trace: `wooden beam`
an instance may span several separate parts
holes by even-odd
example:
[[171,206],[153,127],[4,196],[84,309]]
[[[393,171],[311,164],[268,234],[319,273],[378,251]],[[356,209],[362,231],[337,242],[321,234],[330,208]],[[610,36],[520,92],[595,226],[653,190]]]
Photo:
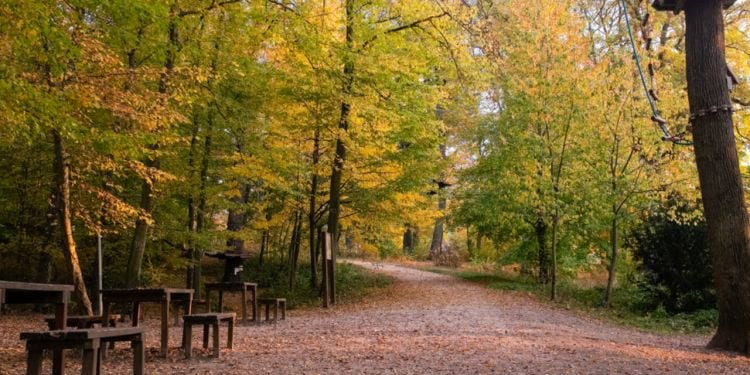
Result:
[[[685,4],[687,0],[654,0],[652,4],[653,8],[659,11],[671,11],[678,15],[684,8]],[[723,0],[723,8],[727,9],[735,4],[736,0]],[[702,0],[690,0],[693,1],[704,1]]]

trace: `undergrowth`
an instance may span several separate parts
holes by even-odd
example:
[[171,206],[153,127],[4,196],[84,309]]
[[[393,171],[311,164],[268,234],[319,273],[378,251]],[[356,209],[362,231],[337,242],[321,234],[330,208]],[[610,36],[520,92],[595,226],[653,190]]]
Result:
[[[266,262],[260,267],[256,261],[247,261],[245,265],[245,279],[258,283],[258,287],[262,296],[287,298],[288,308],[308,306],[318,306],[323,302],[319,295],[320,289],[311,287],[310,278],[311,273],[309,264],[299,264],[294,286],[290,288],[288,280],[288,265],[284,262]],[[391,282],[390,277],[347,263],[336,263],[336,290],[339,303],[352,302],[364,297],[378,289],[388,286]],[[322,280],[318,274],[318,283]]]
[[[557,301],[551,303],[569,309],[586,313],[595,317],[646,330],[667,333],[679,333],[704,334],[712,332],[718,322],[718,312],[714,309],[701,310],[690,313],[669,314],[662,305],[650,310],[643,310],[642,295],[633,287],[627,287],[618,288],[613,291],[611,306],[607,307],[602,306],[603,287],[583,288],[569,282],[562,282],[558,285],[557,296]],[[542,301],[549,301],[550,289],[549,285],[541,285],[531,278],[494,272],[456,271],[444,268],[434,267],[428,267],[424,270],[439,273],[453,275],[464,280],[482,285],[491,289],[523,293]]]

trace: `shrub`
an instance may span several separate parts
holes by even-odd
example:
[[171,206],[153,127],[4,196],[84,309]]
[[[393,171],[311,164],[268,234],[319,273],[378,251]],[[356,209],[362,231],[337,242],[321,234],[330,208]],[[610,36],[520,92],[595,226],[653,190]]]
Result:
[[707,243],[707,228],[702,215],[687,216],[697,210],[689,204],[672,199],[667,206],[661,207],[643,220],[632,232],[627,240],[627,244],[633,251],[634,258],[639,261],[643,277],[638,284],[639,288],[645,295],[642,308],[651,309],[661,305],[670,313],[687,312],[715,308],[715,296],[713,286],[711,259]]

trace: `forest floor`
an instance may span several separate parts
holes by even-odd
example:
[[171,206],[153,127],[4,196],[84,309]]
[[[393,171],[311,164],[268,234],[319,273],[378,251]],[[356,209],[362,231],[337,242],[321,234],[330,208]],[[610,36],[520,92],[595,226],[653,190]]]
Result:
[[[240,326],[235,330],[234,350],[223,350],[219,359],[210,358],[201,348],[192,360],[185,360],[178,348],[181,334],[177,326],[170,329],[170,352],[167,359],[156,358],[159,337],[158,320],[146,319],[147,374],[363,374],[739,374],[750,374],[750,358],[705,350],[706,336],[665,335],[647,333],[594,319],[537,301],[523,293],[491,290],[448,276],[396,265],[356,262],[361,265],[389,275],[395,279],[390,286],[356,303],[340,305],[330,310],[308,309],[291,311],[287,320],[274,324]],[[25,370],[24,347],[17,334],[24,330],[43,329],[42,316],[0,316],[0,375],[23,374]],[[131,354],[121,343],[105,363],[103,369],[106,374],[129,374]],[[78,361],[72,355],[68,361],[69,373],[79,373]],[[200,338],[196,332],[193,345],[200,348]]]

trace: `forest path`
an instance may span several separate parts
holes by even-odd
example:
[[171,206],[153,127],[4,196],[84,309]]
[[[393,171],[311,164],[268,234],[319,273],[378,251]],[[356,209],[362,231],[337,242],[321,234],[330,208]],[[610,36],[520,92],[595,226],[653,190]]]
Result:
[[[158,374],[483,374],[750,374],[750,360],[744,357],[708,351],[702,348],[708,337],[670,336],[645,333],[589,318],[536,301],[522,293],[495,291],[448,276],[390,264],[377,265],[367,262],[355,262],[395,278],[391,286],[360,302],[338,306],[330,310],[312,309],[292,311],[286,321],[255,326],[238,326],[233,351],[223,350],[221,358],[213,360],[203,352],[186,361],[179,350],[180,331],[175,327],[171,330],[169,359],[159,359],[154,356],[158,343],[158,320],[146,319],[147,347],[152,349],[148,356],[147,373]],[[18,350],[4,352],[12,358],[0,366],[0,373],[23,374],[24,360],[22,346],[13,335]],[[104,373],[127,373],[131,354],[126,350],[116,350],[106,364]],[[200,339],[196,333],[193,346],[200,347]],[[70,360],[69,365],[77,365],[77,360]]]

